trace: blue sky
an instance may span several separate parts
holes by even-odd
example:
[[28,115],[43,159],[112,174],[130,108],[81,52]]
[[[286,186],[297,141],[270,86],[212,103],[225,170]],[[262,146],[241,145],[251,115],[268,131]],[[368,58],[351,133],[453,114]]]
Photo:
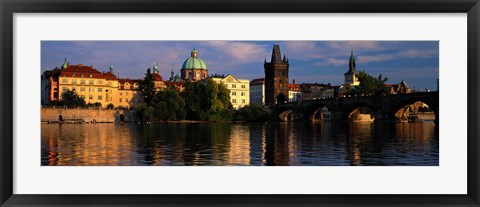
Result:
[[142,78],[147,68],[151,68],[155,62],[159,63],[160,74],[168,80],[173,63],[174,72],[178,72],[184,60],[190,56],[190,52],[194,47],[198,52],[198,56],[206,62],[210,74],[231,74],[236,77],[250,79],[264,77],[263,67],[264,59],[270,60],[273,44],[280,44],[282,55],[286,53],[290,63],[289,80],[295,79],[297,83],[330,83],[336,85],[343,83],[343,75],[348,69],[348,61],[351,49],[353,48],[358,70],[363,70],[374,76],[381,74],[389,79],[388,83],[395,84],[404,79],[412,88],[436,90],[436,81],[439,76],[439,41],[434,41],[41,41],[41,72],[61,66],[66,57],[71,64],[91,65],[100,71],[107,71],[110,61],[115,68],[115,73],[121,77]]

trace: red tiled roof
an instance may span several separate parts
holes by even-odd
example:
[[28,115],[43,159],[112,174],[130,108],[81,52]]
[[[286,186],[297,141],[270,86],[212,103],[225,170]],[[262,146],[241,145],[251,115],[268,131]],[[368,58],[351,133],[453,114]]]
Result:
[[102,76],[103,74],[97,70],[92,67],[94,66],[83,66],[82,64],[78,64],[76,65],[69,65],[67,68],[63,69],[60,75],[60,76],[65,77],[82,77],[83,74],[83,77],[102,78]]
[[300,91],[301,89],[301,88],[300,84],[288,84],[289,90],[296,91]]
[[108,73],[104,73],[102,76],[102,78],[106,79],[107,80],[118,80],[116,76],[110,72],[106,72]]
[[163,81],[163,80],[162,76],[157,73],[153,73],[155,74],[152,74],[152,77],[154,81]]

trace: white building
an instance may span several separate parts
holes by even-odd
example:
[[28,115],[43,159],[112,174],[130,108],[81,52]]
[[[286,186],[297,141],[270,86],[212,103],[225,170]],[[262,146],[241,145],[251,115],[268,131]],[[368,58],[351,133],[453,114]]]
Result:
[[257,78],[259,79],[255,79],[250,82],[250,103],[252,104],[256,104],[261,106],[265,105],[265,79],[263,78]]
[[293,81],[293,84],[289,84],[289,92],[288,96],[289,102],[292,102],[301,101],[302,95],[301,89],[301,85],[299,84],[295,84],[295,78]]
[[247,79],[238,79],[231,75],[223,76],[215,75],[217,76],[212,76],[208,78],[210,78],[217,83],[223,83],[226,87],[226,88],[230,90],[230,101],[235,109],[238,109],[250,103],[250,93],[249,95],[250,90],[249,83],[250,81]]

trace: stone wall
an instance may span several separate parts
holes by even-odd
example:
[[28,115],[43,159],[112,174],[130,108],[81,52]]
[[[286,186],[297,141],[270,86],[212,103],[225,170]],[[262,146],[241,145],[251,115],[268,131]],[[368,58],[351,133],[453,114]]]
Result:
[[120,122],[122,114],[125,122],[130,122],[134,121],[135,115],[134,111],[128,110],[104,109],[83,109],[61,108],[41,108],[41,122],[52,122],[59,121],[60,114],[65,121],[74,120],[83,120],[83,122]]

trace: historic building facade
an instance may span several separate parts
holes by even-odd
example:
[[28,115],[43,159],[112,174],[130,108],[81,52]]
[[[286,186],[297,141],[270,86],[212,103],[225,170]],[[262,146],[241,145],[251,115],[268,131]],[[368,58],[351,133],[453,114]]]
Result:
[[275,44],[273,47],[271,60],[270,62],[264,61],[265,85],[265,105],[273,105],[279,103],[283,103],[288,101],[288,93],[289,75],[288,77],[289,69],[289,63],[287,58],[284,54],[282,61],[281,53],[279,45]]
[[288,85],[289,86],[288,101],[291,102],[301,101],[302,99],[301,85],[295,83],[295,79],[293,79],[293,83]]
[[265,105],[265,78],[260,78],[256,79],[253,79],[250,83],[250,104],[255,104],[261,106]]
[[194,49],[194,50],[191,51],[191,57],[187,58],[182,65],[181,72],[181,78],[184,80],[197,81],[205,79],[208,77],[208,72],[207,67],[204,61],[198,57],[198,51]]
[[[141,101],[139,87],[142,80],[138,79],[118,78],[114,73],[114,67],[110,64],[108,72],[101,72],[91,66],[85,66],[81,64],[71,65],[65,59],[65,63],[59,69],[58,67],[52,70],[46,71],[42,74],[42,105],[57,101],[61,101],[63,93],[69,90],[74,92],[84,99],[87,104],[92,103],[99,103],[103,107],[107,107],[110,103],[115,107],[123,107],[127,108],[132,106]],[[152,76],[156,91],[162,90],[169,85],[179,85],[177,84],[164,81],[158,70],[158,63],[153,68]]]
[[250,103],[250,98],[249,91],[250,93],[249,83],[250,81],[246,79],[238,79],[231,75],[223,76],[218,75],[214,76],[210,76],[209,79],[212,79],[214,82],[219,83],[223,83],[226,87],[226,88],[230,90],[230,101],[234,109],[238,109],[247,105]]

